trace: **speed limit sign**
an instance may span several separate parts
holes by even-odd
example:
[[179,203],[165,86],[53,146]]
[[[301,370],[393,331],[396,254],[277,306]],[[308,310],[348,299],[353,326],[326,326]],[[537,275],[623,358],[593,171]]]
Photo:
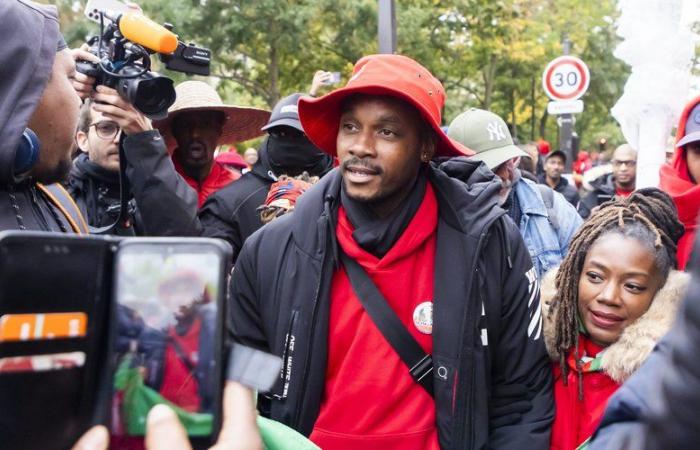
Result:
[[555,101],[569,101],[579,99],[586,91],[590,82],[590,74],[587,65],[580,59],[573,56],[565,55],[552,60],[547,66],[543,74],[543,88],[548,97]]

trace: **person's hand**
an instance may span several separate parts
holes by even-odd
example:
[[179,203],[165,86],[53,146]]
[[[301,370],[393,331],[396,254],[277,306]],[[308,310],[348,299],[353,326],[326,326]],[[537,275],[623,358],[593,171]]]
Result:
[[140,14],[143,14],[143,11],[139,5],[133,2],[126,2],[127,7],[133,12]]
[[140,112],[136,108],[121,97],[115,89],[100,85],[96,88],[96,92],[93,95],[93,108],[118,124],[125,135],[132,135],[147,131],[152,130],[151,121]]
[[186,432],[173,410],[166,405],[160,404],[153,407],[150,411],[147,417],[147,431],[145,439],[145,444],[146,450],[190,450],[192,449]]
[[93,427],[84,434],[72,448],[72,450],[105,450],[108,448],[109,440],[109,434],[107,430],[104,426],[99,425]]
[[327,71],[319,70],[314,75],[309,93],[312,96],[316,96],[320,88],[324,86],[329,84],[333,77],[332,73]]
[[[76,70],[72,78],[72,84],[81,99],[84,100],[91,96],[95,82],[95,78],[89,76],[79,72]],[[100,59],[95,55],[88,51],[89,47],[87,44],[83,44],[80,48],[70,50],[71,55],[76,63],[80,61],[86,61],[95,63],[99,63]]]
[[264,450],[263,442],[257,424],[257,412],[255,406],[255,395],[252,390],[237,382],[229,381],[225,385],[223,400],[223,421],[217,444],[209,450]]

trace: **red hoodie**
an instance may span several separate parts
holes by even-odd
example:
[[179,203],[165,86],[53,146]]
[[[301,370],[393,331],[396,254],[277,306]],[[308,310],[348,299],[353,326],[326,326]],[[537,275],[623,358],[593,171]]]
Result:
[[[686,229],[678,244],[677,258],[679,269],[683,270],[688,262],[692,249],[698,223],[697,219],[700,208],[700,186],[692,181],[688,171],[685,148],[677,148],[671,165],[663,165],[660,171],[660,189],[672,196],[678,210],[679,216]],[[680,119],[676,136],[676,143],[684,137],[686,122],[691,111],[700,101],[700,95],[687,104]]]
[[[390,345],[364,310],[351,286],[343,268],[335,271],[332,282],[328,340],[328,357],[323,402],[310,439],[325,450],[379,450],[390,449],[413,450],[439,450],[433,398],[411,378],[407,367]],[[353,228],[342,207],[339,209],[337,235],[339,246],[365,269],[391,307],[426,353],[432,353],[432,335],[419,332],[414,325],[413,316],[417,306],[432,301],[438,206],[432,186],[427,183],[425,196],[417,212],[390,251],[381,260],[361,248],[352,237]]]
[[180,164],[173,158],[173,162],[176,170],[183,178],[198,194],[198,207],[201,207],[205,201],[210,195],[236,180],[241,176],[229,170],[222,164],[214,160],[210,173],[204,181],[200,183],[187,175]]

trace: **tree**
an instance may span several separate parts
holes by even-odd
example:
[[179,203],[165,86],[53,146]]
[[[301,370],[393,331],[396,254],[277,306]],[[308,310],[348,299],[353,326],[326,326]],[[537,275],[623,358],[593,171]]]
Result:
[[[542,135],[556,143],[557,128],[546,112],[547,99],[540,86],[541,73],[548,61],[561,54],[561,40],[566,34],[572,42],[572,53],[581,57],[590,65],[592,76],[589,91],[584,98],[586,111],[578,116],[577,130],[585,147],[589,147],[603,135],[613,144],[622,139],[608,110],[621,94],[628,69],[611,55],[617,41],[615,33],[615,0],[588,2],[581,0],[415,0],[411,2],[397,2],[398,51],[420,61],[442,80],[449,98],[444,112],[446,122],[468,107],[478,107],[492,110],[506,119],[517,137],[525,141]],[[210,48],[213,54],[212,73],[220,93],[229,101],[272,107],[279,98],[290,93],[307,91],[313,74],[318,69],[340,71],[347,78],[354,62],[362,56],[376,52],[377,3],[373,0],[260,0],[256,2],[241,0],[143,0],[142,6],[147,16],[159,22],[171,22],[182,38]],[[80,18],[82,5],[74,0],[55,0],[61,10],[65,33],[72,43],[84,39],[89,26]],[[177,81],[185,76],[174,75]]]

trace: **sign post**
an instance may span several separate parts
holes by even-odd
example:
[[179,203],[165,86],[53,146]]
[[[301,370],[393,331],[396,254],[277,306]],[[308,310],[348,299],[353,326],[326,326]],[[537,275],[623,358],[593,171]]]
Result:
[[578,99],[587,91],[590,81],[590,73],[586,64],[580,59],[574,56],[565,55],[554,59],[548,64],[543,73],[542,84],[544,91],[551,100],[548,105],[548,113],[559,116],[557,122],[560,128],[559,139],[559,147],[567,156],[566,170],[570,172],[573,159],[572,137],[574,130],[575,119],[572,114],[581,113],[584,108],[583,101]]
[[379,53],[384,54],[392,54],[396,52],[396,20],[394,0],[379,0],[378,9],[378,31]]

